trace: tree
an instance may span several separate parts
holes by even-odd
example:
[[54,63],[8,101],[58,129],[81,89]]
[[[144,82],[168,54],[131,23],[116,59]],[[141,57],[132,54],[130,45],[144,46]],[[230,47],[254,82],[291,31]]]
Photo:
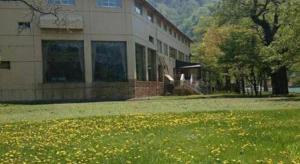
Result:
[[220,47],[223,53],[218,62],[222,65],[226,65],[228,69],[228,73],[233,76],[236,80],[236,88],[235,86],[237,92],[241,92],[245,94],[245,81],[247,80],[251,85],[257,97],[259,93],[258,90],[258,85],[263,83],[260,82],[262,78],[262,72],[261,65],[262,65],[259,53],[259,42],[257,37],[251,30],[243,29],[236,29],[232,31]]
[[287,74],[288,68],[287,61],[293,61],[293,58],[285,57],[293,51],[295,47],[291,49],[287,46],[279,45],[284,39],[281,41],[284,31],[292,30],[288,24],[292,26],[293,21],[286,15],[292,15],[287,13],[292,11],[291,10],[293,6],[297,6],[299,9],[299,2],[296,0],[229,0],[222,0],[219,4],[219,14],[224,17],[223,22],[236,23],[239,19],[247,18],[251,20],[259,35],[265,45],[264,52],[268,52],[269,56],[265,61],[268,61],[270,66],[269,69],[272,70],[271,76],[272,80],[272,84],[273,94],[277,95],[282,94],[288,94],[288,79]]
[[31,12],[32,16],[32,20],[36,14],[43,15],[52,15],[56,17],[57,17],[57,15],[59,8],[58,6],[53,6],[45,5],[44,2],[46,1],[42,0],[0,0],[0,2],[18,2],[23,4],[28,7]]

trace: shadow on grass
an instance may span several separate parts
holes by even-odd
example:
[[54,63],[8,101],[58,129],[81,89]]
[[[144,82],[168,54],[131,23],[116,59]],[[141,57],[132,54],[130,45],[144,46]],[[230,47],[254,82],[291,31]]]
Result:
[[[41,101],[19,102],[4,102],[0,103],[0,107],[7,107],[13,105],[46,105],[65,104],[82,104],[91,103],[112,102],[122,102],[131,101],[135,102],[142,101],[158,101],[179,100],[191,100],[212,99],[265,99],[269,101],[300,101],[300,94],[293,94],[286,96],[273,96],[269,94],[265,94],[261,96],[242,95],[238,94],[214,94],[210,95],[195,95],[185,96],[187,95],[179,96],[180,95],[172,96],[148,97],[135,99],[118,99],[96,100],[84,100],[80,101],[76,100],[72,100],[52,101]],[[269,98],[271,99],[266,99]]]
[[[205,99],[259,99],[274,98],[278,98],[276,99],[269,99],[267,100],[278,101],[300,101],[300,95],[295,94],[286,96],[275,96],[268,94],[263,95],[259,96],[244,95],[236,94],[215,94],[211,95],[202,95],[184,96],[177,96],[175,97],[171,96],[168,98],[165,99],[168,100],[195,100],[200,99],[198,100]],[[163,100],[165,100],[164,98]]]

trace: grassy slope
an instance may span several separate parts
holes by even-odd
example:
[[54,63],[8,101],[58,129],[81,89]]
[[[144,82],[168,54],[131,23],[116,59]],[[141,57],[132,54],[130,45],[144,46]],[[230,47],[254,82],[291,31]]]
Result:
[[290,109],[296,109],[300,107],[300,97],[282,98],[265,98],[261,99],[255,98],[243,98],[225,97],[221,95],[219,96],[201,96],[179,97],[158,97],[151,100],[116,102],[85,103],[58,104],[26,105],[0,104],[0,123],[23,121],[38,121],[58,119],[71,118],[85,117],[109,115],[130,114],[137,114],[160,113],[170,112],[175,113],[190,112],[209,111],[232,110],[267,110]]
[[79,163],[156,163],[265,163],[277,163],[281,162],[288,163],[300,163],[300,114],[299,110],[277,110],[275,111],[234,111],[170,114],[107,116],[76,119],[38,122],[34,123],[24,122],[0,125],[0,163],[42,162],[45,163],[66,163],[71,161]]

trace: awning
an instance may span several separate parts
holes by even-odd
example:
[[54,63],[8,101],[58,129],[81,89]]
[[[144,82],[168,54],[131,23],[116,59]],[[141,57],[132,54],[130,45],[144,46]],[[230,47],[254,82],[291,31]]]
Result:
[[179,67],[179,69],[183,69],[196,68],[201,68],[202,67],[199,63],[198,65],[194,65],[188,66]]
[[187,62],[176,60],[176,69],[186,69],[195,68],[199,68],[203,67],[202,64],[198,63],[193,63]]

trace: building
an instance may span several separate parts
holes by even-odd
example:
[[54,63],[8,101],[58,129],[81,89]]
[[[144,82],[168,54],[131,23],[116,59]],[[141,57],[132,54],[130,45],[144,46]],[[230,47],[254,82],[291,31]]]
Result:
[[0,2],[0,18],[1,22],[0,31],[0,101],[58,101],[81,100],[99,100],[126,99],[138,97],[162,95],[165,77],[174,77],[174,70],[177,60],[189,62],[190,56],[190,45],[192,40],[188,37],[146,1],[142,0],[47,0],[42,6],[46,8],[58,8],[58,16],[44,15],[32,17],[28,8],[20,2]]

